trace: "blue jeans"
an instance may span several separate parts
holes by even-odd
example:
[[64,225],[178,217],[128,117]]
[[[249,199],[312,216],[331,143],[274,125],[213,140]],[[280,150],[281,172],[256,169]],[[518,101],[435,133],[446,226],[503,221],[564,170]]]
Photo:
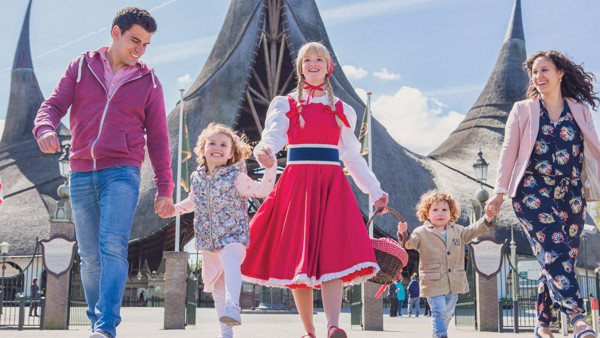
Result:
[[447,331],[448,325],[453,316],[458,298],[458,294],[452,293],[433,297],[427,297],[427,300],[430,306],[432,315],[432,321],[433,337],[440,337],[443,335],[447,335]]
[[420,297],[412,297],[414,298],[409,298],[409,303],[408,310],[409,316],[411,316],[414,310],[416,317],[418,317],[420,313]]
[[88,307],[86,312],[92,323],[92,330],[101,330],[116,336],[116,327],[121,322],[120,309],[128,271],[128,244],[131,226],[139,194],[140,176],[139,168],[132,166],[116,166],[111,168],[89,172],[70,172],[70,185],[71,201],[81,264],[81,278]]

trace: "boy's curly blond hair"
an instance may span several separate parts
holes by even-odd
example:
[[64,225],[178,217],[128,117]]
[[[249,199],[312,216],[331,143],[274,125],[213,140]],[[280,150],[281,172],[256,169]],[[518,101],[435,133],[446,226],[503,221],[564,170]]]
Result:
[[233,157],[225,164],[228,166],[239,161],[243,158],[248,158],[252,153],[251,147],[247,142],[247,137],[243,134],[238,134],[238,132],[225,125],[212,122],[205,128],[199,136],[194,151],[197,157],[197,161],[201,166],[207,167],[206,160],[202,153],[208,137],[217,133],[221,133],[230,137],[232,142]]
[[458,202],[449,194],[438,190],[430,190],[422,195],[419,202],[416,207],[417,211],[416,214],[420,221],[429,221],[429,216],[428,216],[431,205],[435,203],[444,201],[448,203],[451,216],[449,222],[452,223],[456,222],[460,216],[460,206]]

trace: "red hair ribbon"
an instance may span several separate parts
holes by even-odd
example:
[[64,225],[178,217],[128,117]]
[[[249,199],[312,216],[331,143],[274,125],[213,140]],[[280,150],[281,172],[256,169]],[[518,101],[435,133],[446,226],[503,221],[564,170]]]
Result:
[[345,115],[341,112],[336,110],[337,111],[333,111],[329,105],[324,105],[324,111],[328,113],[337,116],[343,123],[346,127],[350,128],[350,125]]

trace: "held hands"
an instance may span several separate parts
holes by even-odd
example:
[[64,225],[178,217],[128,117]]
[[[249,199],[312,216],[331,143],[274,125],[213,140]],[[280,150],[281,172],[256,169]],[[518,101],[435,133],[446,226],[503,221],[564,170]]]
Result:
[[41,151],[45,153],[51,153],[60,152],[60,143],[56,132],[52,131],[48,131],[43,134],[37,139],[38,145]]
[[400,234],[404,235],[407,231],[408,230],[407,223],[405,222],[399,222],[398,225],[398,234]]
[[274,154],[266,154],[262,152],[259,152],[257,155],[257,160],[267,168],[271,168],[276,162],[275,156],[272,155]]
[[501,194],[497,193],[492,196],[492,197],[487,203],[485,207],[485,213],[486,219],[487,219],[489,223],[493,218],[499,214],[504,194]]
[[378,210],[382,209],[380,213],[381,214],[387,213],[388,212],[387,208],[388,200],[388,195],[386,194],[384,194],[381,198],[374,202],[375,209]]
[[166,218],[171,217],[174,215],[175,211],[172,198],[163,196],[157,196],[154,201],[155,213],[159,215],[162,218]]

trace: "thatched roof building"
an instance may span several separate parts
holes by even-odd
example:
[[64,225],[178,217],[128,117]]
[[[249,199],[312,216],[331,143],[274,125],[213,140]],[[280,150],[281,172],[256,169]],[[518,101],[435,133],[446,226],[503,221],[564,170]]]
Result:
[[[201,131],[212,121],[223,123],[243,132],[253,141],[258,141],[263,127],[269,102],[277,95],[284,95],[293,90],[296,83],[293,62],[300,46],[308,41],[320,41],[333,51],[315,1],[299,0],[233,0],[220,33],[203,69],[193,85],[184,96],[184,111],[187,121],[190,143],[194,143]],[[417,222],[414,210],[415,199],[424,192],[434,187],[432,175],[423,165],[424,158],[405,149],[392,139],[383,126],[373,118],[373,170],[381,182],[384,190],[390,192],[390,205],[401,213],[412,225]],[[139,240],[141,249],[130,248],[130,253],[147,252],[158,243],[162,243],[164,249],[173,250],[174,219],[161,220],[153,213],[152,202],[155,193],[150,166],[146,162],[143,169],[142,191],[132,231],[132,240]],[[334,94],[352,106],[361,121],[365,106],[352,87],[333,53],[335,66],[331,80]],[[179,104],[168,116],[172,154],[177,154]],[[383,216],[378,220],[376,231],[382,234],[395,234],[396,222],[392,216]],[[191,214],[183,218],[181,230],[182,244],[192,237]],[[352,184],[365,217],[368,212],[366,196]],[[195,156],[188,164],[190,172],[196,168]],[[286,156],[281,156],[279,164],[284,165]],[[255,163],[249,162],[249,171],[256,167]],[[172,167],[176,171],[175,155]],[[360,126],[354,132],[359,133]]]
[[[45,194],[58,200],[57,189],[64,181],[59,172],[58,163],[59,154],[45,154],[40,151],[31,131],[37,111],[44,99],[34,73],[29,40],[29,22],[31,6],[30,0],[26,13],[16,51],[12,71],[11,91],[4,130],[0,143],[0,175],[2,179],[4,194],[4,201],[0,206],[0,243],[5,241],[11,244],[10,255],[30,254],[34,251],[36,237],[43,238],[49,237],[50,225],[48,212],[40,194]],[[61,140],[71,139],[68,130],[61,124],[58,130]]]

